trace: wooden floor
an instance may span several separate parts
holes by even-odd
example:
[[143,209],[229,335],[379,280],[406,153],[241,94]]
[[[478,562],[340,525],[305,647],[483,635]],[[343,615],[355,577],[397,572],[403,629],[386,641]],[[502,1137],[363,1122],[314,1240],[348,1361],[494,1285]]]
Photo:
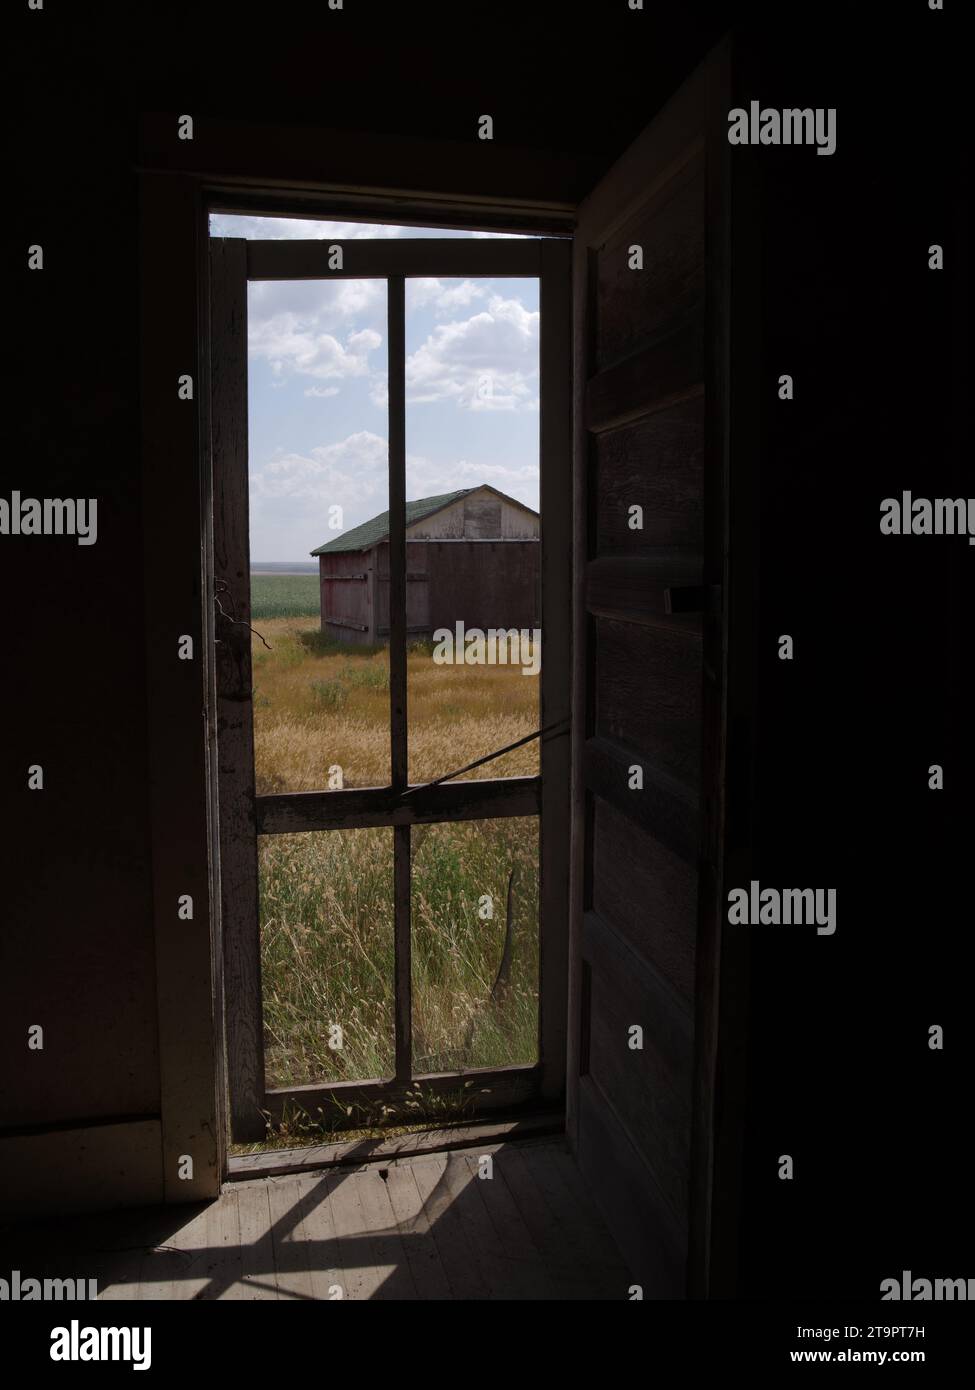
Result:
[[[251,1299],[554,1300],[627,1299],[631,1278],[594,1208],[563,1139],[547,1139],[420,1155],[357,1167],[228,1183],[218,1200],[204,1206],[157,1208],[7,1227],[0,1231],[0,1272],[19,1269],[23,1277],[97,1278],[100,1299]],[[482,1155],[492,1158],[492,1177],[477,1176]]]

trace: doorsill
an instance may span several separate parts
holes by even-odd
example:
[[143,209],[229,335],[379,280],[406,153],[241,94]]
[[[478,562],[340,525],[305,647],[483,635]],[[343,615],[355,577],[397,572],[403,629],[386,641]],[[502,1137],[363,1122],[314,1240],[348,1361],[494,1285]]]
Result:
[[442,1126],[387,1139],[372,1138],[230,1157],[225,1182],[231,1183],[260,1178],[302,1173],[326,1168],[357,1166],[406,1158],[421,1154],[432,1154],[484,1144],[493,1144],[565,1133],[564,1111],[560,1109],[538,1111],[510,1120],[495,1120]]

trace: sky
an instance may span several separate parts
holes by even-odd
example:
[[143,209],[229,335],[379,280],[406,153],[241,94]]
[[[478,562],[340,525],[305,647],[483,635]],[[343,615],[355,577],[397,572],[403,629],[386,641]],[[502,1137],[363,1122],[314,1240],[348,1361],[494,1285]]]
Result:
[[[255,281],[248,285],[248,383],[251,563],[308,561],[310,551],[387,508],[386,292],[383,280]],[[486,483],[538,509],[539,341],[538,279],[406,279],[406,493],[409,500]],[[267,239],[349,239],[355,237],[489,237],[492,233],[214,214],[210,218],[211,235]]]

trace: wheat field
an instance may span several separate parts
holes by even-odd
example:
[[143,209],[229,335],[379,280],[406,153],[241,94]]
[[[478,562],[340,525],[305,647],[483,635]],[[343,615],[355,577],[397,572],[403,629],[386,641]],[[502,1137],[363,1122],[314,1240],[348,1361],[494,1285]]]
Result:
[[[392,832],[389,828],[263,836],[259,843],[262,973],[267,1085],[276,1087],[390,1076],[394,1061]],[[414,1067],[417,1074],[532,1062],[536,1059],[538,954],[538,845],[535,819],[504,819],[413,827],[411,892]],[[327,789],[386,785],[389,779],[389,652],[342,645],[326,639],[307,616],[256,620],[270,651],[257,636],[252,639],[256,789],[259,794]],[[538,680],[513,667],[435,665],[430,644],[412,646],[408,655],[409,761],[411,782],[432,780],[538,729]],[[538,768],[538,743],[532,742],[470,772],[469,777],[532,775]],[[511,884],[512,951],[510,975],[491,998],[504,946],[509,880]],[[316,1126],[331,1127],[329,1116],[317,1116]]]
[[[256,789],[258,794],[325,789],[331,767],[342,768],[342,785],[348,788],[387,785],[390,775],[388,650],[336,644],[303,618],[277,618],[257,623],[271,651],[256,637],[252,640]],[[411,782],[433,780],[538,729],[538,677],[522,675],[520,667],[439,665],[433,662],[431,644],[413,644],[408,655],[409,774]],[[538,744],[530,743],[468,774],[472,777],[534,775],[538,767]]]

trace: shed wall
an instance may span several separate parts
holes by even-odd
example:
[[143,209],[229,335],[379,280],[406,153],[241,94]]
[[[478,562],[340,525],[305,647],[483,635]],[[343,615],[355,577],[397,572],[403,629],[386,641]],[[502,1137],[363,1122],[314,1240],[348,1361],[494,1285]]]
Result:
[[[540,621],[540,547],[538,541],[409,541],[407,548],[407,635],[418,638],[461,621],[468,627],[536,627]],[[322,574],[323,629],[347,642],[382,642],[389,639],[389,572],[388,543],[382,543],[371,551],[320,557]],[[369,580],[336,579],[336,574],[365,574]],[[373,580],[375,587],[374,601],[368,601]],[[374,610],[375,628],[370,624]]]
[[539,543],[535,541],[473,541],[461,543],[429,542],[426,547],[430,597],[429,618],[431,631],[463,621],[465,627],[535,627],[540,622]]
[[367,643],[374,640],[374,599],[373,552],[330,552],[319,557],[320,573],[321,630],[343,641]]
[[536,514],[512,503],[488,490],[479,490],[408,526],[406,535],[411,539],[448,539],[537,538],[539,534],[539,519]]

